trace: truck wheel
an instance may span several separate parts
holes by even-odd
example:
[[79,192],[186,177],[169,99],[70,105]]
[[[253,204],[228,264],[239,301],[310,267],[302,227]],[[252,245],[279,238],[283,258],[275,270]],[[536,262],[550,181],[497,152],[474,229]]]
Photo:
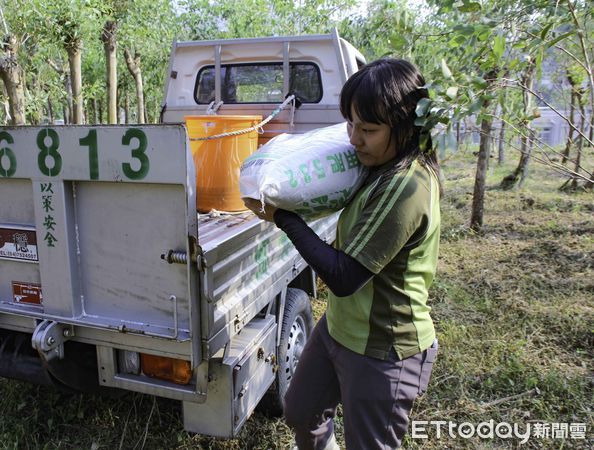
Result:
[[310,300],[307,294],[300,289],[288,288],[286,297],[278,355],[278,369],[275,381],[260,403],[259,409],[270,416],[281,416],[283,412],[284,398],[306,342],[313,330],[314,324]]

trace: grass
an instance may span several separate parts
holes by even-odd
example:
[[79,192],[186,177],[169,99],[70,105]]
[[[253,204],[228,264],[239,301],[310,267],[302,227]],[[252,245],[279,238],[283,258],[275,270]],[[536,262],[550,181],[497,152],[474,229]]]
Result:
[[[438,275],[431,291],[431,304],[440,342],[440,352],[428,392],[416,401],[412,414],[412,420],[440,420],[478,424],[484,421],[518,423],[521,430],[540,421],[548,423],[586,423],[588,440],[532,438],[522,446],[517,439],[449,438],[446,433],[437,440],[434,429],[428,427],[429,439],[406,439],[404,448],[425,449],[592,448],[594,441],[593,387],[594,335],[594,197],[592,192],[562,193],[556,189],[564,182],[545,167],[533,164],[528,184],[521,190],[506,192],[497,189],[497,183],[515,166],[515,160],[502,167],[492,167],[488,180],[483,233],[468,232],[475,160],[470,153],[461,153],[445,164],[446,192],[442,202],[442,241]],[[182,429],[181,412],[178,402],[129,393],[117,398],[61,393],[51,389],[1,379],[0,449],[49,449],[115,449],[290,449],[292,434],[281,419],[268,419],[257,412],[249,419],[238,439],[225,441],[187,433]],[[314,302],[314,313],[319,317],[325,308],[323,298]],[[344,443],[339,410],[337,436],[340,444]]]

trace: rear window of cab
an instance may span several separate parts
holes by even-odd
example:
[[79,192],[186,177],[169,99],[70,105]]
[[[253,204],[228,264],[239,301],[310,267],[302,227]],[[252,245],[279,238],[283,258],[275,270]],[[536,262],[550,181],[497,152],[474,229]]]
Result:
[[[284,79],[282,63],[252,63],[250,64],[227,64],[221,65],[221,99],[225,104],[257,103],[279,103],[284,101],[283,92]],[[289,67],[289,92],[296,95],[302,103],[318,103],[322,98],[322,88],[320,70],[316,64],[309,62],[290,62]],[[214,65],[202,67],[197,76],[194,94],[195,101],[199,104],[208,104],[215,100],[215,69]]]

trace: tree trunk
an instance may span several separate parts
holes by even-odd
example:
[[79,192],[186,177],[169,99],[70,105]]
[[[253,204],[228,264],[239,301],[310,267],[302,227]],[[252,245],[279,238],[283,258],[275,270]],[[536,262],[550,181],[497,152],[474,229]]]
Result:
[[512,174],[505,177],[501,182],[500,187],[505,190],[509,190],[517,186],[522,187],[528,172],[527,173],[528,164],[533,146],[533,131],[527,123],[525,126],[525,134],[521,136],[521,156],[518,165]]
[[123,104],[125,101],[125,97],[126,96],[122,97],[120,88],[118,88],[117,91],[117,98],[119,99],[117,109],[117,119],[118,119],[117,123],[122,124],[123,124],[126,119],[125,116],[125,110],[123,116],[122,112],[125,107],[126,106],[119,103],[121,101]]
[[117,56],[116,52],[117,48],[116,34],[117,22],[109,20],[105,22],[101,36],[104,47],[106,62],[106,76],[107,84],[108,106],[108,123],[113,124],[118,124],[117,109]]
[[47,102],[48,118],[49,124],[53,124],[54,122],[53,104],[52,103],[51,98],[48,97]]
[[100,123],[99,119],[98,118],[98,104],[96,98],[93,98],[92,100],[93,118],[94,124],[96,124]]
[[9,112],[9,108],[8,99],[4,83],[0,83],[0,97],[2,105],[2,109],[0,113],[1,118],[0,123],[3,126],[7,126],[9,118],[10,113]]
[[64,72],[64,83],[67,96],[67,106],[66,108],[69,115],[64,117],[64,123],[74,123],[74,115],[72,85],[72,81],[71,76],[69,71]]
[[456,140],[458,149],[461,148],[461,140],[460,142],[461,135],[460,137],[461,129],[461,125],[459,119],[456,124]]
[[64,124],[73,123],[73,112],[72,87],[71,78],[69,70],[65,70],[62,66],[62,62],[59,66],[56,62],[50,59],[48,61],[48,65],[54,69],[63,79],[64,88],[66,93],[67,106],[63,110],[63,118]]
[[521,157],[524,158],[524,163],[519,165],[520,169],[520,178],[518,183],[518,187],[521,188],[523,187],[528,175],[528,171],[529,163],[532,151],[533,151],[535,138],[535,133],[528,123],[526,129],[528,136],[528,144],[527,153]]
[[81,63],[81,50],[82,46],[80,41],[75,41],[70,43],[66,46],[69,60],[70,75],[72,86],[72,95],[73,99],[72,110],[72,123],[77,124],[84,124],[83,103],[82,86]]
[[129,111],[130,107],[129,96],[127,92],[126,91],[124,102],[124,122],[125,124],[129,124],[130,123],[129,118]]
[[[504,119],[505,113],[504,108],[500,106],[500,116],[501,114],[499,134],[497,142],[498,142],[498,165],[504,164],[505,160],[505,135],[506,123]],[[505,104],[507,96],[507,90],[503,90],[503,95],[502,104]]]
[[86,123],[89,125],[93,124],[92,120],[93,114],[92,107],[92,103],[90,99],[85,100],[85,111]]
[[1,126],[7,126],[8,124],[9,110],[8,100],[3,98],[2,103],[2,109],[0,117],[0,122]]
[[[484,205],[484,198],[489,155],[490,155],[492,124],[493,119],[489,115],[483,119],[481,126],[481,133],[479,149],[473,196],[472,209],[470,223],[470,229],[476,231],[480,231],[483,225]],[[487,92],[496,81],[497,73],[497,69],[494,69],[485,75],[485,80],[487,83]],[[491,104],[488,99],[484,104],[483,109],[487,110]]]
[[503,120],[501,120],[501,123],[498,144],[498,164],[501,165],[505,163],[505,134],[506,122]]
[[565,165],[569,157],[570,152],[573,142],[574,126],[573,128],[574,121],[575,101],[576,97],[575,92],[575,87],[573,83],[572,79],[569,75],[568,77],[571,87],[571,96],[569,117],[570,127],[569,125],[568,135],[565,148],[563,153],[562,160],[562,164]]
[[467,116],[464,120],[464,132],[462,136],[462,142],[464,145],[464,151],[468,150],[470,144],[472,144],[473,138],[474,129],[474,125]]
[[98,107],[97,111],[98,111],[99,124],[105,123],[103,121],[103,106],[101,100],[97,100]]
[[481,135],[474,188],[473,196],[471,220],[470,221],[470,228],[475,231],[480,231],[483,225],[484,205],[484,197],[486,181],[486,176],[488,168],[489,151],[491,142],[492,118],[484,118],[481,125]]
[[[578,138],[577,153],[576,155],[574,172],[578,174],[581,169],[580,167],[584,143],[583,133],[585,134],[586,124],[586,116],[585,109],[583,103],[583,92],[580,87],[576,92],[576,96],[577,104],[580,109],[581,117],[580,130],[582,133]],[[578,179],[573,177],[571,189],[576,190],[578,186]]]
[[25,124],[25,111],[24,78],[23,73],[17,59],[18,43],[15,37],[11,35],[7,35],[2,41],[3,47],[3,51],[0,55],[0,77],[4,83],[8,98],[9,108],[9,116],[8,123],[11,125],[21,125]]
[[0,86],[2,95],[1,100],[2,98],[2,116],[1,114],[2,119],[0,122],[3,126],[7,126],[10,114],[8,99],[4,83],[3,82]]
[[142,76],[140,65],[140,54],[136,52],[133,59],[128,49],[124,49],[124,53],[128,69],[135,81],[137,100],[137,123],[145,123],[145,111],[144,92]]
[[[494,139],[492,134],[489,138],[487,146],[487,151],[486,170],[488,171],[490,167],[490,161],[492,153],[492,150]],[[494,134],[493,126],[493,122],[491,119],[491,125],[490,132]],[[480,150],[480,142],[482,142],[482,136],[481,136],[481,140],[479,143],[479,152]],[[482,123],[481,125],[481,133],[482,135]]]
[[[576,3],[569,0],[567,2],[575,27],[583,57],[584,65],[588,79],[590,95],[590,110],[591,112],[589,128],[589,139],[591,143],[594,137],[594,73],[590,58],[592,45],[589,41],[588,32],[584,32],[584,30],[588,30],[586,23],[586,16],[584,16],[584,23],[581,24],[576,13],[575,4]],[[582,128],[582,132],[585,132],[585,128]]]
[[[533,144],[534,137],[529,120],[524,119],[520,125],[520,129],[524,128],[525,131],[521,137],[521,156],[518,165],[515,170],[501,181],[500,187],[505,190],[515,189],[516,185],[521,188],[528,174],[528,167]],[[531,90],[533,86],[535,65],[531,60],[522,79],[522,85]],[[526,116],[531,115],[533,110],[533,97],[526,88],[522,91],[523,98],[524,112]]]

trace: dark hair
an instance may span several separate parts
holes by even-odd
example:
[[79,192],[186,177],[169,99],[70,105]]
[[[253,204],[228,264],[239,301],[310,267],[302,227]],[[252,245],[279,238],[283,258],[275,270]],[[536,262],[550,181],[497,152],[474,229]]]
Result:
[[424,78],[416,66],[403,59],[383,58],[365,65],[348,79],[342,89],[340,97],[340,111],[347,120],[352,121],[352,107],[360,119],[366,122],[389,125],[397,148],[396,155],[398,169],[408,168],[415,159],[430,167],[439,175],[439,162],[429,134],[426,138],[423,148],[421,148],[421,136],[423,128],[414,124],[416,117],[416,106],[420,99],[429,97]]

